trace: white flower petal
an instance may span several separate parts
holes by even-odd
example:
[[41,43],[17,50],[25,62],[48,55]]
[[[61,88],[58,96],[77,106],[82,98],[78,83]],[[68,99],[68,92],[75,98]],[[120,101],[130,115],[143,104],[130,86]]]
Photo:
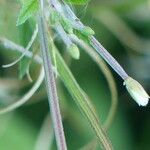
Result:
[[146,106],[148,103],[150,97],[149,96],[139,82],[138,82],[130,77],[129,77],[124,81],[124,85],[126,85],[127,90],[133,99],[137,102],[139,106]]

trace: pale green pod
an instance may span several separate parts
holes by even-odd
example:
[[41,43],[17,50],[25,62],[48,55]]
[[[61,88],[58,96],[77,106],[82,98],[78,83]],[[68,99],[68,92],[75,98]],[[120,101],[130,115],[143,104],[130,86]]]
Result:
[[146,106],[148,103],[150,97],[149,96],[139,82],[138,82],[132,78],[130,77],[129,77],[124,81],[124,85],[126,85],[126,88],[129,93],[133,99],[137,102],[139,106]]
[[71,44],[71,46],[69,46],[67,50],[68,50],[69,54],[75,59],[79,59],[80,57],[80,52],[78,48],[75,44]]

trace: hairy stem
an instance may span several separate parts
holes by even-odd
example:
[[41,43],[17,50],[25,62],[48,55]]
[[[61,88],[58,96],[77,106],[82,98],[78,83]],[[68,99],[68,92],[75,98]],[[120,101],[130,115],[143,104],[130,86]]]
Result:
[[124,70],[120,65],[110,53],[102,46],[94,36],[93,36],[90,38],[91,44],[93,47],[103,58],[116,72],[120,77],[124,80],[128,78],[128,76],[126,72]]
[[44,18],[43,0],[41,0],[41,10],[40,15],[38,18],[38,23],[40,38],[41,50],[43,61],[43,63],[45,71],[45,78],[47,91],[50,108],[52,117],[54,130],[56,139],[57,146],[59,150],[67,150],[66,142],[64,133],[63,129],[62,120],[60,112],[59,104],[58,99],[56,85],[53,72],[51,59],[49,51],[47,38],[46,31],[46,24]]

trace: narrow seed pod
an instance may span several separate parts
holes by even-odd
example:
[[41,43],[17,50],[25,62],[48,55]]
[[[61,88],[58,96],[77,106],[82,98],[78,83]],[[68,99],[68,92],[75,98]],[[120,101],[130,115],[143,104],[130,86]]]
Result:
[[126,80],[125,78],[124,85],[126,85],[126,88],[129,93],[133,99],[137,102],[139,106],[146,106],[148,103],[150,97],[149,96],[139,82],[138,82],[132,78],[130,77],[129,76]]
[[78,48],[75,44],[71,44],[67,49],[71,56],[75,59],[79,59],[80,57],[80,52]]

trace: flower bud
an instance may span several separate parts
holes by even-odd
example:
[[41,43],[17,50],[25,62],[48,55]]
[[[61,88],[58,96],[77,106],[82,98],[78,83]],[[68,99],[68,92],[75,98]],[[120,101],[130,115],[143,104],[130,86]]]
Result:
[[69,46],[68,51],[73,58],[75,59],[79,59],[80,57],[80,52],[78,48],[75,44],[71,44],[71,46]]
[[138,82],[132,78],[130,77],[129,77],[124,81],[124,85],[126,85],[126,88],[129,93],[133,99],[137,102],[139,106],[146,106],[148,103],[150,97],[149,96],[139,82]]
[[85,35],[86,36],[90,36],[95,34],[95,33],[90,27],[86,26],[81,30],[81,33]]

